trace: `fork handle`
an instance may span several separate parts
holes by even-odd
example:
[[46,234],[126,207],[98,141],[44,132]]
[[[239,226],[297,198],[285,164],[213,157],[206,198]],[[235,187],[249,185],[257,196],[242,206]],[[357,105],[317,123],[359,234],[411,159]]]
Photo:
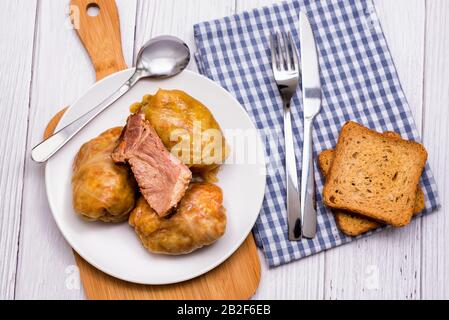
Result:
[[304,119],[304,136],[302,160],[301,189],[301,206],[302,236],[309,239],[314,238],[316,234],[317,214],[315,207],[315,187],[313,159],[312,139],[313,119],[314,118],[306,117]]
[[284,128],[285,150],[286,179],[287,201],[288,231],[289,240],[296,241],[301,239],[301,223],[300,200],[298,185],[297,168],[294,145],[291,116],[290,102],[284,102]]

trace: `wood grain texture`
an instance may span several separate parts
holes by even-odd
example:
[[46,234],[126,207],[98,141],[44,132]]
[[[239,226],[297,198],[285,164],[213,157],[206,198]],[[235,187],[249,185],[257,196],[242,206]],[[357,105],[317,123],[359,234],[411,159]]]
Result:
[[[151,38],[160,35],[168,34],[176,36],[182,39],[186,42],[193,53],[195,48],[193,34],[193,25],[196,23],[226,16],[235,13],[235,0],[191,0],[187,1],[179,0],[149,1],[141,0],[138,4],[136,27],[135,56],[136,56],[140,47]],[[193,58],[187,69],[197,70]]]
[[[429,152],[429,161],[435,174],[443,206],[441,210],[402,230],[388,231],[269,271],[262,262],[262,280],[255,298],[287,299],[310,298],[379,298],[384,299],[407,298],[449,298],[449,248],[447,196],[449,188],[447,179],[449,148],[446,142],[448,135],[449,77],[447,36],[449,7],[446,0],[375,0],[375,5],[406,94],[418,125],[424,132],[424,142]],[[44,189],[43,169],[29,161],[27,153],[25,178],[24,182],[12,178],[20,168],[14,160],[3,161],[1,169],[1,188],[7,188],[8,193],[2,193],[0,207],[2,216],[0,252],[3,261],[4,239],[14,239],[19,231],[15,214],[20,213],[20,208],[15,203],[20,200],[20,188],[10,192],[15,183],[25,183],[22,204],[22,225],[16,287],[16,298],[36,298],[77,299],[85,297],[83,292],[67,280],[76,280],[73,256],[51,218]],[[34,56],[33,82],[29,120],[28,148],[39,141],[45,125],[52,115],[64,105],[68,105],[94,82],[95,76],[87,55],[74,31],[67,28],[68,1],[41,0],[39,4],[37,38]],[[122,0],[117,2],[120,14],[125,61],[130,66],[136,53],[134,47],[139,48],[144,41],[157,34],[174,34],[186,39],[193,48],[193,23],[276,2],[269,0],[139,0],[137,16],[136,40],[134,44],[135,10],[136,1]],[[20,66],[28,65],[22,51],[8,49],[17,47],[23,48],[25,42],[16,40],[29,34],[24,27],[34,18],[30,1],[2,0],[0,6],[0,21],[2,25],[0,42],[5,64],[0,65],[1,74],[0,87],[5,89],[1,96],[1,134],[6,133],[14,124],[15,152],[25,154],[25,143],[19,143],[24,124],[22,111],[17,108],[27,104],[24,94],[13,80],[25,73],[8,61],[13,61]],[[7,257],[0,267],[0,298],[13,296],[15,263]],[[3,105],[16,106],[16,114],[8,117]],[[16,12],[14,17],[8,13],[16,4],[24,6],[28,7]],[[10,29],[11,19],[21,22],[21,29]],[[2,155],[2,159],[13,159],[11,155]],[[424,113],[421,105],[424,87]],[[422,13],[426,13],[425,30]],[[416,238],[410,239],[409,228]],[[420,243],[421,250],[417,250],[416,243]],[[188,68],[196,69],[193,63]]]
[[260,8],[265,6],[269,6],[273,4],[279,3],[279,1],[277,0],[237,0],[236,3],[236,12],[241,12],[248,11],[253,9]]
[[[75,258],[80,274],[86,296],[90,299],[247,299],[253,295],[258,286],[260,279],[260,265],[253,237],[250,235],[241,247],[223,264],[203,276],[178,284],[162,286],[151,286],[137,285],[116,279],[104,273],[93,267],[75,252]],[[127,68],[121,55],[121,43],[112,43],[121,37],[113,34],[114,32],[119,33],[119,29],[108,30],[110,25],[115,23],[111,19],[118,19],[115,5],[109,6],[114,3],[110,1],[96,1],[101,11],[97,17],[103,20],[95,20],[87,15],[87,11],[79,13],[82,18],[77,32],[88,52],[96,71],[97,81],[112,73]],[[65,109],[63,109],[52,118],[46,128],[44,138],[52,134]],[[78,1],[72,0],[70,5],[75,5],[79,8],[86,8],[92,2],[86,1]],[[115,46],[115,50],[97,50],[108,46]],[[223,282],[223,279],[232,279],[232,281]],[[116,51],[120,51],[119,56]],[[104,68],[107,64],[108,68]]]
[[[79,18],[76,22],[76,31],[78,34],[93,63],[96,75],[96,80],[98,81],[113,73],[127,68],[124,59],[122,51],[119,17],[115,1],[105,0],[71,0],[70,5],[78,8]],[[88,14],[88,7],[96,5],[99,9],[98,15],[92,16]]]
[[449,299],[449,197],[449,167],[448,163],[449,153],[448,139],[449,135],[449,59],[449,39],[448,35],[449,25],[448,15],[449,11],[449,1],[441,0],[433,1],[427,1],[426,16],[426,35],[425,82],[424,129],[424,142],[429,154],[429,161],[436,179],[442,207],[435,213],[423,219],[422,224],[423,231],[422,240],[422,299]]
[[182,300],[187,299],[206,300],[247,299],[253,295],[258,286],[260,279],[260,269],[257,252],[253,237],[249,236],[239,249],[228,259],[218,267],[204,275],[188,281],[170,285],[151,286],[126,283],[105,274],[90,266],[82,259],[78,260],[87,298],[100,300],[109,299],[169,300]]
[[[420,277],[421,239],[420,219],[416,219],[409,225],[400,229],[391,229],[326,252],[325,283],[326,299],[415,299],[420,297]],[[423,84],[422,76],[423,72],[425,15],[424,1],[418,0],[414,1],[406,0],[395,1],[383,0],[376,0],[375,4],[381,26],[386,37],[407,98],[411,107],[419,128],[421,123]],[[399,20],[397,12],[401,12]]]
[[49,136],[53,134],[58,124],[68,107],[64,107],[64,108],[57,112],[51,119],[48,123],[44,131],[43,136],[44,139],[48,138]]
[[[70,19],[73,26],[89,56],[95,72],[96,82],[115,72],[123,70],[128,67],[124,59],[122,47],[120,27],[120,21],[116,3],[112,0],[70,0]],[[56,113],[49,122],[44,132],[44,136],[49,136],[48,132],[53,132],[57,124],[64,113],[66,108]],[[91,16],[88,12],[88,8],[95,6],[100,10],[96,16]]]
[[[76,33],[72,28],[68,17],[69,11],[68,1],[43,0],[39,2],[38,19],[36,34],[37,35],[34,56],[34,69],[28,135],[28,147],[26,161],[24,199],[22,206],[22,226],[20,237],[19,263],[16,287],[16,298],[21,299],[33,298],[54,299],[77,299],[84,298],[72,251],[60,233],[52,217],[46,198],[44,179],[44,167],[33,163],[29,157],[29,149],[40,141],[46,124],[51,117],[64,106],[68,105],[84,92],[95,80],[95,75],[89,58]],[[133,51],[136,2],[128,0],[117,1],[121,19],[121,27],[123,31],[122,42],[124,50],[125,61],[132,61]]]
[[17,256],[21,214],[22,191],[24,182],[24,161],[25,157],[30,86],[32,70],[32,60],[36,7],[36,1],[0,1],[0,46],[2,54],[2,63],[0,63],[0,117],[2,124],[0,128],[0,148],[1,152],[0,161],[0,244],[0,299],[10,299],[14,298]]
[[[323,252],[304,259],[299,262],[295,262],[278,268],[269,269],[265,262],[265,258],[262,253],[260,254],[262,262],[262,272],[263,278],[254,299],[271,299],[274,297],[277,299],[322,299],[324,296],[324,261],[325,253]],[[270,5],[280,1],[272,0],[238,0],[236,4],[236,11],[241,12]]]

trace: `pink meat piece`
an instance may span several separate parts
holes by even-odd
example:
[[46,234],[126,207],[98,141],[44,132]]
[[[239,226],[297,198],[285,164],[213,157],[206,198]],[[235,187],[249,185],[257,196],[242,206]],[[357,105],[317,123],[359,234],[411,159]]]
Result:
[[146,121],[143,113],[140,112],[128,117],[127,124],[123,130],[118,145],[112,154],[113,160],[118,163],[129,163],[139,187],[142,195],[159,216],[164,216],[170,213],[170,211],[183,197],[192,177],[191,171],[178,158],[173,155],[166,149],[158,135],[148,121]]

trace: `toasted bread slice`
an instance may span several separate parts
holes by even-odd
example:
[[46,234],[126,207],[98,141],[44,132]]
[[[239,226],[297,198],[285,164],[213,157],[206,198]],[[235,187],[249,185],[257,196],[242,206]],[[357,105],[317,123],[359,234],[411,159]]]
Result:
[[351,121],[343,126],[340,134],[331,168],[323,190],[323,199],[325,204],[332,208],[347,211],[398,227],[403,226],[409,223],[413,214],[418,182],[427,158],[427,153],[422,145],[416,142],[403,140],[376,132]]
[[[359,216],[348,211],[338,210],[332,210],[335,216],[335,218],[338,228],[345,234],[351,236],[357,236],[364,233],[377,228],[381,226],[381,224],[375,221]],[[331,167],[334,154],[334,150],[325,150],[319,154],[318,159],[318,165],[323,176],[327,178],[329,171]]]
[[[329,149],[331,150],[326,150],[320,153],[318,157],[318,163],[320,170],[324,176],[326,178],[330,169],[334,155],[334,150]],[[424,194],[422,189],[418,186],[417,188],[415,201],[414,208],[414,215],[416,215],[420,213],[424,208],[425,204]]]
[[383,224],[367,218],[362,217],[352,213],[343,211],[335,210],[334,213],[336,222],[338,227],[341,232],[349,236],[358,236],[369,231],[374,230],[384,225]]
[[[381,224],[371,219],[362,217],[347,211],[333,210],[338,228],[345,234],[351,236],[356,236],[377,228],[381,226]],[[318,163],[320,170],[325,178],[327,176],[331,166],[334,155],[334,150],[325,150],[318,155]],[[421,188],[418,185],[415,202],[414,213],[416,215],[424,209],[424,194]],[[385,135],[391,134],[398,138],[401,136],[395,133],[386,132]]]
[[[425,207],[425,198],[424,193],[422,189],[418,184],[416,193],[416,197],[414,205],[414,209],[413,214],[416,215],[420,213]],[[398,139],[402,139],[401,135],[395,132],[389,131],[387,131],[383,133],[386,136]]]

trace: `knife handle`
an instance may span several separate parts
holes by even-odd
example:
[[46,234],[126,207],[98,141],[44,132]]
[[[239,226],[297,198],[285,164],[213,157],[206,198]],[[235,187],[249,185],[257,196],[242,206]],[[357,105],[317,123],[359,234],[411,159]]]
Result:
[[285,150],[286,181],[287,201],[288,232],[289,240],[294,241],[301,240],[301,223],[300,198],[298,185],[297,170],[296,156],[295,156],[293,135],[291,117],[291,111],[289,102],[284,105],[284,128]]
[[309,239],[314,238],[316,234],[317,216],[315,205],[315,185],[314,174],[313,155],[312,140],[313,118],[309,117],[304,117],[304,137],[303,148],[302,163],[301,186],[301,206],[302,236]]

